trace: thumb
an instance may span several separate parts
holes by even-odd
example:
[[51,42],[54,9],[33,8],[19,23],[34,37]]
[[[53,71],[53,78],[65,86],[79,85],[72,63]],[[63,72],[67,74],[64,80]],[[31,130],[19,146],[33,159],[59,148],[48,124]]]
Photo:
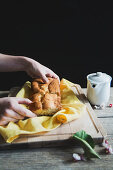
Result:
[[27,98],[17,98],[17,102],[20,104],[27,104],[28,105],[32,103],[32,101]]
[[41,77],[45,83],[48,83],[48,77],[47,79],[46,75],[41,75]]

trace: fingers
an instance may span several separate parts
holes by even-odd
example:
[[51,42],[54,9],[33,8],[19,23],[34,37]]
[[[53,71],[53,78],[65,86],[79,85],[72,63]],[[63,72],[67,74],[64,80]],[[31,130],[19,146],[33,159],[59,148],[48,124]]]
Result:
[[7,125],[9,121],[10,123],[12,121],[13,122],[17,122],[19,120],[16,119],[4,116],[2,116],[0,120],[0,126]]
[[60,84],[60,80],[59,75],[58,77],[55,73],[53,76],[53,78],[59,79],[58,80]]
[[49,70],[49,72],[45,75],[51,77],[58,79],[58,80],[60,84],[60,79],[58,75],[56,75],[53,71]]
[[3,126],[8,124],[8,121],[1,121],[0,119],[0,126]]
[[24,119],[24,116],[23,116],[19,114],[13,110],[9,109],[7,109],[4,114],[5,116],[13,118],[19,120],[20,119]]
[[17,96],[16,101],[20,104],[27,104],[28,105],[32,103],[32,101],[30,99],[26,98],[18,98]]
[[22,106],[21,104],[26,104],[28,105],[32,103],[33,102],[28,99],[24,98],[9,97],[11,98],[6,97],[8,98],[4,98],[3,103],[1,107],[0,121],[0,125],[4,125],[9,124],[7,123],[11,121],[15,122],[21,119],[24,119],[24,117],[36,117],[36,115],[29,110]]
[[60,84],[60,81],[59,76],[55,74],[52,70],[42,65],[41,64],[41,68],[39,72],[40,74],[41,79],[42,78],[45,83],[49,82],[48,81],[48,78],[46,76],[50,77],[57,78]]
[[7,122],[11,121],[15,122],[19,120],[9,117],[5,116],[2,116],[1,119],[3,121],[9,121]]
[[27,68],[27,71],[28,75],[29,75],[33,78],[41,77],[44,82],[47,83],[48,83],[48,77],[47,79],[46,75],[50,77],[57,78],[60,84],[60,80],[58,76],[58,75],[55,74],[52,70],[36,61],[28,58],[26,59],[29,61],[30,65],[31,66]]
[[46,83],[48,83],[48,79],[45,74],[41,74],[41,76],[42,80]]
[[13,108],[14,111],[25,117],[36,117],[36,114],[35,114],[29,110],[22,106],[18,104],[15,104],[15,106]]

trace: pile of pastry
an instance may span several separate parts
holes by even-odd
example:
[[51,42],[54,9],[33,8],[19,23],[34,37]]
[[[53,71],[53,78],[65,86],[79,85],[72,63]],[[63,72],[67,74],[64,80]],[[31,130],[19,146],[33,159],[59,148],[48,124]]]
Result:
[[32,102],[29,107],[30,110],[38,115],[52,115],[54,114],[61,109],[61,100],[60,87],[58,79],[52,78],[48,78],[48,83],[44,83],[44,81],[43,80],[39,78],[40,79],[33,79],[33,81],[31,83],[31,89],[32,93],[30,99]]

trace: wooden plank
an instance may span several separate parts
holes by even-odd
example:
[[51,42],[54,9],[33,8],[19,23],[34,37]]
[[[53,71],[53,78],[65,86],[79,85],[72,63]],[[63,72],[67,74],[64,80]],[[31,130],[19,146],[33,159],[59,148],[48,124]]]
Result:
[[78,92],[78,96],[81,96],[79,98],[87,107],[87,111],[94,125],[96,130],[97,130],[97,134],[99,131],[104,138],[107,134],[106,131],[103,127],[102,125],[97,118],[94,111],[91,106],[87,99],[87,98],[83,92],[80,86],[79,85],[75,85],[76,88]]
[[[98,143],[102,142],[103,138],[107,135],[105,130],[98,120],[92,108],[87,99],[80,86],[76,84],[76,85],[72,87],[72,89],[77,96],[87,107],[87,109],[83,116],[82,116],[78,119],[68,123],[62,125],[58,128],[54,130],[44,133],[36,135],[21,135],[20,138],[17,139],[13,141],[11,145],[2,143],[0,145],[3,146],[2,144],[5,144],[3,145],[8,147],[7,148],[13,145],[18,146],[18,144],[27,144],[31,147],[34,146],[32,147],[38,146],[36,147],[51,146],[59,146],[63,145],[72,141],[72,138],[73,134],[77,132],[77,131],[84,130],[93,137],[96,143]],[[15,89],[17,90],[16,87]],[[13,89],[12,90],[13,92]],[[10,95],[11,97],[11,94]]]
[[[101,159],[98,159],[94,158],[90,160],[86,161],[78,162],[73,161],[72,154],[75,153],[82,153],[82,152],[81,148],[77,148],[79,147],[75,145],[72,145],[70,140],[70,142],[65,145],[67,146],[60,145],[63,147],[52,147],[52,145],[48,143],[49,146],[39,148],[39,147],[35,145],[35,150],[33,147],[34,145],[30,143],[29,145],[25,144],[21,145],[21,144],[15,146],[14,144],[12,145],[10,144],[12,147],[7,148],[6,146],[0,145],[0,169],[12,169],[10,170],[21,169],[25,170],[28,169],[28,170],[35,169],[43,169],[43,170],[47,169],[51,170],[55,169],[70,170],[76,170],[74,169],[81,170],[108,170],[112,170],[113,168],[113,155],[107,154],[105,154],[104,149],[104,148],[97,145],[96,144],[95,151],[100,155]],[[110,132],[113,128],[109,126],[109,122],[112,126],[112,122],[110,123],[111,116],[109,119],[107,116],[107,119],[102,118],[98,120],[105,119],[101,122],[106,124],[108,134],[110,129]],[[107,138],[112,147],[113,145],[113,135],[110,136],[108,135]],[[95,110],[95,114],[97,115],[98,110]],[[68,140],[66,140],[62,142],[65,144]],[[13,150],[8,150],[8,149],[12,149]],[[0,137],[0,141],[1,143],[1,139]],[[101,110],[100,113],[101,115]]]
[[[75,143],[73,146],[70,144],[66,146],[58,147],[46,147],[36,148],[34,149],[32,145],[31,148],[28,149],[24,147],[22,148],[21,149],[19,144],[18,147],[11,150],[6,149],[2,150],[0,150],[0,169],[7,170],[5,169],[16,170],[20,169],[24,170],[28,169],[29,170],[34,169],[38,169],[47,170],[45,169],[54,170],[58,169],[67,170],[75,170],[75,169],[79,170],[83,169],[81,170],[112,170],[113,168],[113,155],[105,154],[104,149],[104,148],[97,145],[96,144],[95,151],[100,155],[101,159],[98,159],[94,158],[90,160],[79,162],[75,162],[72,157],[72,154],[75,153],[82,153],[82,149],[80,147],[78,148]],[[109,136],[108,141],[109,139],[109,143],[113,146],[113,136]]]
[[98,119],[100,120],[100,121],[104,126],[106,130],[108,135],[113,135],[113,117],[111,118],[112,117],[107,118],[109,117],[105,117],[103,118]]

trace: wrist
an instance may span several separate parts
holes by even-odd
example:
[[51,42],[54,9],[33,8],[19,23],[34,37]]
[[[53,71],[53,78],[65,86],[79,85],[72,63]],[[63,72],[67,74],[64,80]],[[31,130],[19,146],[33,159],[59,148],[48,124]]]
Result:
[[18,62],[20,66],[21,71],[26,71],[29,67],[30,65],[27,59],[27,57],[23,56],[18,56]]
[[27,57],[23,57],[24,69],[24,71],[28,71],[30,68],[34,68],[36,65],[36,67],[42,65],[40,63],[31,58]]
[[8,61],[12,64],[8,65],[7,64],[8,71],[10,69],[12,71],[24,71],[26,66],[26,62],[25,61],[24,56],[9,56],[8,54],[7,61]]

